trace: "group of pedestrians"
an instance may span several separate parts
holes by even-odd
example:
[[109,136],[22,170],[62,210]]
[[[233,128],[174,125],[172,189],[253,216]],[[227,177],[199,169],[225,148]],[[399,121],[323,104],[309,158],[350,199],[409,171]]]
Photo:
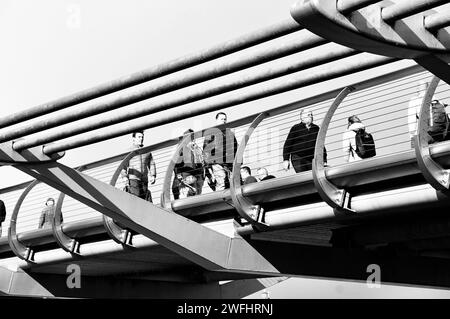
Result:
[[[205,181],[213,191],[221,191],[229,188],[232,168],[238,145],[235,135],[226,124],[228,119],[226,113],[220,112],[215,117],[216,123],[215,127],[206,131],[202,148],[196,143],[193,130],[189,129],[185,131],[179,142],[184,138],[188,139],[179,154],[178,160],[174,167],[174,177],[171,188],[175,200],[201,194]],[[300,112],[300,121],[291,128],[283,146],[283,168],[287,171],[292,167],[296,173],[311,170],[319,127],[314,122],[313,111],[303,108]],[[132,150],[135,154],[125,163],[121,172],[122,181],[125,185],[124,190],[147,201],[152,202],[152,196],[148,185],[156,182],[156,166],[151,152],[143,152],[144,134],[143,130],[132,133]],[[342,137],[342,150],[346,162],[352,162],[375,156],[376,152],[374,139],[358,116],[354,115],[348,117],[347,128]],[[446,105],[434,99],[430,107],[430,120],[428,134],[430,143],[446,140],[450,138],[448,133],[450,120],[445,110]],[[416,94],[411,98],[408,107],[408,121],[411,146],[414,147],[414,138],[416,134],[421,104],[429,83],[425,81],[420,81],[417,86]],[[241,185],[245,185],[274,178],[264,167],[258,167],[256,177],[252,175],[250,166],[242,166],[240,170]],[[42,212],[38,227],[42,228],[51,225],[51,219],[54,214],[54,200],[49,197]],[[324,147],[324,164],[327,165],[327,152]],[[5,216],[0,216],[0,228],[2,220]]]
[[[202,148],[196,143],[193,130],[188,128],[179,139],[179,144],[184,138],[188,139],[181,149],[177,161],[174,166],[174,176],[171,188],[174,199],[185,198],[201,194],[205,181],[213,191],[221,191],[229,188],[232,168],[238,145],[235,135],[227,125],[227,116],[224,112],[216,113],[216,126],[212,129],[206,130]],[[296,173],[311,170],[316,140],[320,127],[313,123],[313,111],[303,109],[300,113],[300,122],[291,128],[284,144],[283,151],[283,166],[286,171],[292,166]],[[134,132],[132,136],[133,151],[137,153],[122,167],[121,175],[124,182],[126,191],[148,201],[152,202],[151,192],[148,185],[156,182],[156,167],[151,152],[138,152],[143,146],[144,132]],[[366,129],[357,116],[350,116],[348,128],[344,135],[343,142],[346,160],[350,162],[364,158],[357,153],[358,146],[354,139],[359,131]],[[242,185],[270,179],[276,177],[269,174],[266,168],[262,167],[257,170],[257,178],[251,175],[251,169],[247,166],[242,166],[240,172]],[[327,152],[324,148],[324,162],[327,163]]]
[[[216,124],[214,128],[206,130],[202,147],[196,143],[193,129],[187,129],[179,140],[180,144],[184,137],[188,139],[179,154],[177,162],[174,167],[174,177],[171,188],[175,200],[201,194],[205,183],[214,191],[221,191],[229,188],[232,168],[238,145],[235,135],[227,125],[227,114],[219,111],[215,116]],[[292,167],[296,173],[311,170],[319,128],[314,122],[313,111],[306,109],[301,109],[299,122],[291,127],[283,146],[283,169],[287,171]],[[152,202],[152,195],[148,185],[154,184],[157,176],[156,165],[151,152],[142,150],[144,143],[144,131],[137,131],[132,134],[132,154],[127,162],[123,164],[120,175],[124,185],[124,190],[147,201]],[[342,137],[342,149],[345,162],[352,162],[375,156],[376,152],[374,139],[358,116],[354,115],[348,117],[347,128]],[[434,143],[450,139],[450,119],[446,110],[447,105],[435,99],[429,104],[428,143]],[[417,85],[415,95],[411,97],[408,106],[408,123],[411,145],[414,149],[414,142],[420,116],[420,109],[429,84],[426,80],[420,80]],[[258,168],[254,177],[249,166],[242,166],[240,170],[241,185],[245,185],[274,178],[264,167]],[[38,228],[50,228],[55,214],[55,202],[54,198],[48,198],[41,213]],[[1,226],[6,217],[6,211],[4,203],[0,199],[0,236],[2,230]],[[327,165],[327,152],[324,147],[324,164]]]

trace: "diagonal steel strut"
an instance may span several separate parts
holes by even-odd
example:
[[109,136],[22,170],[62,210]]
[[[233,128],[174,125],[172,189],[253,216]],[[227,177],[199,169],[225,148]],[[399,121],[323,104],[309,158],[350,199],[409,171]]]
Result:
[[13,165],[18,169],[34,177],[115,220],[157,242],[168,249],[209,270],[224,271],[232,271],[273,275],[279,274],[278,270],[247,242],[241,237],[230,238],[195,222],[148,202],[128,193],[124,192],[57,162],[49,162],[30,165],[26,164]]

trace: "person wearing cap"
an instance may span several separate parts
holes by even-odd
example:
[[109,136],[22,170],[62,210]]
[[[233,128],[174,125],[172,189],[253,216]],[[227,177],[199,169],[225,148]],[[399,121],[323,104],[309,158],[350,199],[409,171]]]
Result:
[[55,212],[55,202],[53,198],[48,198],[42,211],[39,220],[38,229],[50,227],[52,226],[52,219],[54,218]]
[[[312,168],[312,161],[314,157],[315,146],[317,137],[319,131],[319,127],[313,123],[313,114],[311,110],[302,110],[300,113],[300,123],[294,125],[291,129],[288,135],[283,148],[283,166],[285,171],[289,170],[291,162],[296,173],[311,170]],[[325,148],[324,150],[324,159],[325,165],[327,160],[327,153]]]
[[[148,184],[154,184],[156,180],[156,166],[151,152],[139,152],[131,158],[124,166],[121,172],[121,176],[126,186],[125,190],[130,193],[152,203],[152,198],[151,193],[148,187]],[[144,135],[144,131],[138,131],[133,133],[132,134],[132,151],[138,151],[143,147]]]

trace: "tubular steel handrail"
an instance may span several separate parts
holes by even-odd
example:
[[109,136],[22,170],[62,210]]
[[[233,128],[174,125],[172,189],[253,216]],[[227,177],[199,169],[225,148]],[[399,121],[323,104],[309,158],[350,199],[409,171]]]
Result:
[[26,111],[13,114],[0,119],[0,128],[23,122],[30,119],[53,112],[87,101],[155,79],[181,70],[225,56],[236,52],[292,33],[303,29],[296,22],[291,19],[287,19],[280,22],[252,32],[201,51],[157,65],[142,71],[134,73],[80,92],[28,109]]
[[417,133],[414,139],[415,152],[419,168],[427,182],[434,188],[439,191],[449,194],[450,171],[449,169],[445,169],[431,157],[430,150],[430,137],[428,133],[430,114],[430,106],[432,98],[440,81],[439,77],[433,77],[422,101],[417,128]]
[[[240,172],[240,169],[242,165],[244,152],[251,135],[257,127],[269,114],[265,112],[258,115],[251,124],[244,135],[236,153],[232,170],[232,177],[230,180],[230,194],[234,206],[241,218],[245,219],[247,221],[257,230],[265,230],[270,226],[263,222],[265,211],[260,205],[255,205],[245,198],[242,192]],[[239,224],[234,226],[243,226],[238,220],[234,220]]]
[[312,173],[315,186],[320,196],[328,205],[332,207],[336,215],[348,214],[355,213],[350,207],[350,194],[344,189],[338,188],[327,179],[325,171],[324,158],[324,151],[326,134],[333,115],[346,96],[356,89],[353,87],[346,87],[337,96],[330,107],[320,127],[315,146],[314,157],[312,164]]

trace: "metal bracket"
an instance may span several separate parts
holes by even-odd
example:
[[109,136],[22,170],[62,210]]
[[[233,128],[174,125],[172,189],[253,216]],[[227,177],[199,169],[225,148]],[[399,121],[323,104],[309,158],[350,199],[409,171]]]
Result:
[[[239,146],[234,160],[232,172],[232,177],[230,180],[230,193],[233,204],[240,217],[248,221],[256,230],[261,231],[269,229],[269,225],[263,222],[265,211],[260,205],[255,205],[245,198],[242,192],[240,173],[240,169],[243,161],[243,155],[250,136],[262,120],[263,120],[270,115],[267,113],[261,113],[256,117],[247,130]],[[242,226],[240,222],[235,219],[235,227],[237,222],[238,226]]]
[[312,173],[315,186],[320,196],[328,205],[332,207],[336,215],[346,215],[355,213],[356,212],[350,208],[351,195],[344,189],[339,189],[329,181],[326,177],[324,162],[323,158],[324,152],[326,134],[333,115],[341,103],[349,93],[356,89],[353,87],[346,87],[339,93],[328,110],[322,123],[316,140],[314,156],[312,167]]
[[430,137],[428,133],[430,115],[429,108],[431,101],[440,80],[438,77],[433,77],[430,83],[422,102],[418,124],[417,129],[417,133],[414,138],[415,152],[419,168],[427,182],[435,189],[449,195],[450,170],[442,168],[442,166],[433,160],[430,153],[429,142]]
[[30,263],[34,263],[34,251],[32,247],[28,247],[21,243],[18,238],[16,230],[17,224],[17,219],[20,208],[25,198],[28,194],[36,185],[40,183],[40,180],[35,180],[28,185],[17,201],[15,206],[11,217],[10,224],[8,232],[8,242],[11,249],[16,256]]
[[[61,192],[56,205],[55,214],[52,220],[52,228],[53,234],[59,246],[64,250],[74,255],[81,256],[80,251],[80,245],[79,241],[66,235],[63,231],[62,226],[62,207],[65,196],[65,194]],[[86,167],[82,166],[77,169],[77,171],[82,172]]]
[[[367,6],[345,15],[338,11],[337,0],[303,0],[298,2],[291,8],[291,15],[298,23],[310,31],[326,39],[357,50],[392,57],[413,59],[420,65],[450,84],[450,68],[447,64],[450,52],[450,39],[449,32],[442,28],[438,33],[427,30],[424,26],[425,13],[417,14],[393,23],[388,23],[382,19],[382,9],[396,4],[384,1]],[[427,11],[428,16],[431,11]]]
[[[103,223],[106,230],[109,236],[117,243],[123,245],[127,247],[133,247],[132,242],[133,235],[131,230],[124,228],[120,227],[113,219],[103,214]],[[129,153],[122,161],[114,173],[110,181],[110,185],[115,186],[116,183],[123,168],[129,161],[132,157],[142,152],[146,151],[145,147],[144,149],[135,150]]]

